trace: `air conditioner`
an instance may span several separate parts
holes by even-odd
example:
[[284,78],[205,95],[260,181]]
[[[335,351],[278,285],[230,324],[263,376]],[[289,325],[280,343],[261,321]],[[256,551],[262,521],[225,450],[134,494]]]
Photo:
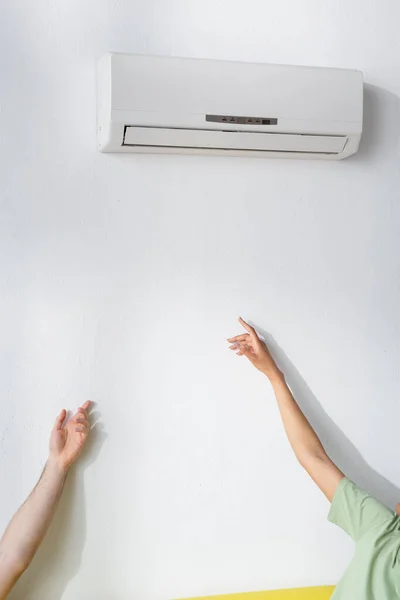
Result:
[[344,69],[293,66],[118,54],[110,54],[100,59],[98,75],[98,141],[101,152],[184,153],[270,157],[313,158],[337,160],[357,152],[362,132],[363,94],[363,77],[360,71]]

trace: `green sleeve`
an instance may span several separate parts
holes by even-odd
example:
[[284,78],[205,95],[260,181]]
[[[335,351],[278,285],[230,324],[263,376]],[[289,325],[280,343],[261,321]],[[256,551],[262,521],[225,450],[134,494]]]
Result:
[[387,520],[393,519],[394,513],[359,488],[347,478],[343,478],[339,484],[334,496],[328,518],[330,522],[334,523],[344,530],[354,541],[358,541],[371,529]]

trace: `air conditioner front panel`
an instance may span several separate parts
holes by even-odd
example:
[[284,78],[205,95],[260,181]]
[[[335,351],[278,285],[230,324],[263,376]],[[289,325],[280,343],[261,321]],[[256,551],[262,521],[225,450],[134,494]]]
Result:
[[[114,110],[128,110],[134,107],[138,111],[160,111],[163,106],[178,113],[185,113],[255,115],[274,117],[283,116],[298,120],[355,121],[359,119],[359,106],[362,101],[362,74],[352,70],[311,67],[293,67],[285,65],[268,65],[227,61],[113,54],[111,59],[112,69],[112,105]],[[360,102],[353,102],[356,97]]]
[[219,150],[241,151],[288,152],[336,154],[342,153],[347,141],[347,136],[334,136],[262,133],[250,133],[238,131],[224,131],[144,127],[126,126],[124,135],[123,146],[149,147],[160,148]]

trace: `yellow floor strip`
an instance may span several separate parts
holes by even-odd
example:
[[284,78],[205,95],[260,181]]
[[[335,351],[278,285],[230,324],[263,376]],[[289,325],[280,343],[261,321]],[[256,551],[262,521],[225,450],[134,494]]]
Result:
[[324,586],[322,587],[317,587],[293,589],[270,591],[266,591],[247,593],[233,594],[186,599],[187,600],[329,600],[335,588],[331,586]]

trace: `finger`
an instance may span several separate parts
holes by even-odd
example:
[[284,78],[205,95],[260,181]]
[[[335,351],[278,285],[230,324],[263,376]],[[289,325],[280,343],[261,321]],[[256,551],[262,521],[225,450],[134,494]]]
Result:
[[235,353],[239,356],[243,356],[243,355],[250,359],[250,357],[253,357],[254,355],[249,348],[243,347],[242,347]]
[[88,421],[88,416],[84,413],[78,412],[74,415],[73,420],[76,421]]
[[239,322],[250,335],[254,333],[255,333],[255,331],[253,327],[251,326],[245,321],[240,317],[238,318]]
[[87,417],[87,413],[90,408],[92,404],[91,401],[86,401],[83,405],[79,407],[76,414],[82,414],[86,417]]
[[67,414],[65,409],[62,409],[60,413],[57,417],[54,425],[54,429],[59,430],[61,429],[65,420]]
[[239,335],[232,338],[227,339],[228,342],[231,343],[243,341],[250,339],[250,335],[248,334],[241,334],[243,335]]
[[73,420],[76,422],[74,423],[85,426],[89,426],[89,423],[87,419],[82,416],[83,417],[79,417]]
[[246,330],[250,336],[253,342],[257,342],[258,343],[260,341],[258,336],[254,328],[251,326],[240,317],[239,316],[239,321],[240,323]]
[[245,343],[241,342],[243,343],[240,343],[234,344],[229,347],[229,349],[234,350],[238,350],[242,348],[247,348],[251,349],[251,346],[249,346]]
[[89,426],[77,425],[75,428],[75,432],[79,433],[83,433],[85,434],[89,433]]

